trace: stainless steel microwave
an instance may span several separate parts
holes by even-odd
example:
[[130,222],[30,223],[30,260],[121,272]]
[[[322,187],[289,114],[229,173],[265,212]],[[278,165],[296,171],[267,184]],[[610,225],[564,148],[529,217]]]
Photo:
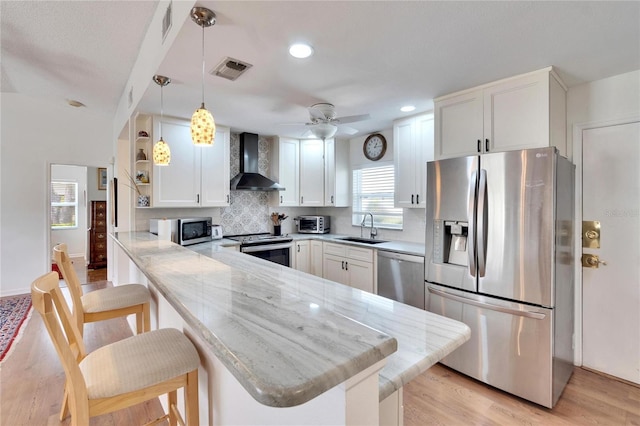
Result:
[[[169,219],[171,226],[171,239],[174,243],[179,244],[184,246],[194,244],[210,241],[214,238],[213,234],[215,230],[215,238],[222,238],[221,228],[216,225],[212,225],[212,217],[201,217],[199,218],[187,218]],[[158,236],[158,223],[163,219],[150,219],[150,232]]]
[[294,219],[297,223],[297,227],[298,233],[312,233],[321,234],[330,232],[331,224],[331,216],[326,216],[311,215],[307,216],[300,216]]

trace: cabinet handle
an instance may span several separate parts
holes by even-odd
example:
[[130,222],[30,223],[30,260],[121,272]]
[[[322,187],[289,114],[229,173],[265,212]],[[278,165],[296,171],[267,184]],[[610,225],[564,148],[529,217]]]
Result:
[[226,198],[228,204],[230,201],[229,197],[230,197],[227,193]]
[[283,203],[283,197],[281,194],[280,199],[280,203]]
[[345,262],[345,270],[348,270],[348,262],[349,261]]
[[331,199],[331,204],[335,203],[334,202],[334,197],[332,194]]
[[300,253],[300,246],[298,243],[297,248],[297,252]]
[[341,269],[343,269],[344,271],[345,267],[345,261],[342,261],[342,265]]
[[199,200],[199,194],[197,194],[197,203],[201,202]]
[[481,141],[479,138],[477,141],[477,152],[480,153],[481,151]]
[[489,152],[489,139],[487,139],[489,138],[485,139],[485,151],[488,152]]
[[301,196],[301,204],[303,204],[303,196]]
[[413,206],[414,202],[414,194],[412,194],[411,197],[411,203]]
[[416,194],[416,204],[419,204],[419,194]]

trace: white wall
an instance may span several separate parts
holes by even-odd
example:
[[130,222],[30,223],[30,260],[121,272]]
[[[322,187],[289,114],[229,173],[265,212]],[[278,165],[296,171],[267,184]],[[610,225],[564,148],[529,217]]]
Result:
[[0,296],[29,292],[31,282],[40,275],[50,270],[50,255],[48,247],[49,232],[48,228],[49,172],[51,164],[71,164],[98,167],[108,167],[113,155],[113,118],[84,108],[78,109],[66,105],[63,100],[56,104],[13,93],[3,93],[1,101],[1,115],[0,220]]
[[[51,229],[50,248],[59,243],[66,243],[70,257],[85,257],[87,240],[87,210],[88,206],[87,185],[87,167],[82,166],[55,165],[51,165],[51,180],[69,181],[78,183],[78,198],[77,227],[73,229]],[[97,170],[95,167],[91,169]]]
[[573,135],[573,126],[577,124],[601,122],[620,119],[640,113],[640,70],[630,72],[569,88],[567,95],[567,139],[570,153],[572,149]]

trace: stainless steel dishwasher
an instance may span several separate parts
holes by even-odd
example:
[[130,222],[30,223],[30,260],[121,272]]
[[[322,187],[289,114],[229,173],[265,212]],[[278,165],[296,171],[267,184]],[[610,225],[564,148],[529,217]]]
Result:
[[389,251],[378,250],[378,294],[382,296],[423,309],[425,308],[424,257],[420,256],[403,254]]

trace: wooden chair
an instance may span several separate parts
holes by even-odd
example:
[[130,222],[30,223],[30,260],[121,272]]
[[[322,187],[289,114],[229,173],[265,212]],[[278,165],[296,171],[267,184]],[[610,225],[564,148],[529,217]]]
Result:
[[191,342],[180,330],[168,328],[140,334],[102,347],[87,355],[82,338],[60,288],[57,272],[51,272],[33,281],[31,288],[33,306],[41,315],[64,368],[66,378],[72,426],[89,424],[89,418],[123,409],[168,393],[169,408],[168,414],[149,424],[154,424],[168,419],[170,425],[175,426],[177,422],[185,424],[177,408],[177,389],[184,388],[186,425],[199,425],[198,378],[199,355]]
[[147,288],[140,284],[129,284],[92,291],[84,295],[77,275],[67,252],[67,244],[57,244],[53,250],[53,256],[70,291],[73,307],[73,316],[82,337],[84,323],[99,321],[135,314],[136,318],[136,330],[138,334],[150,331],[150,302],[151,296]]

